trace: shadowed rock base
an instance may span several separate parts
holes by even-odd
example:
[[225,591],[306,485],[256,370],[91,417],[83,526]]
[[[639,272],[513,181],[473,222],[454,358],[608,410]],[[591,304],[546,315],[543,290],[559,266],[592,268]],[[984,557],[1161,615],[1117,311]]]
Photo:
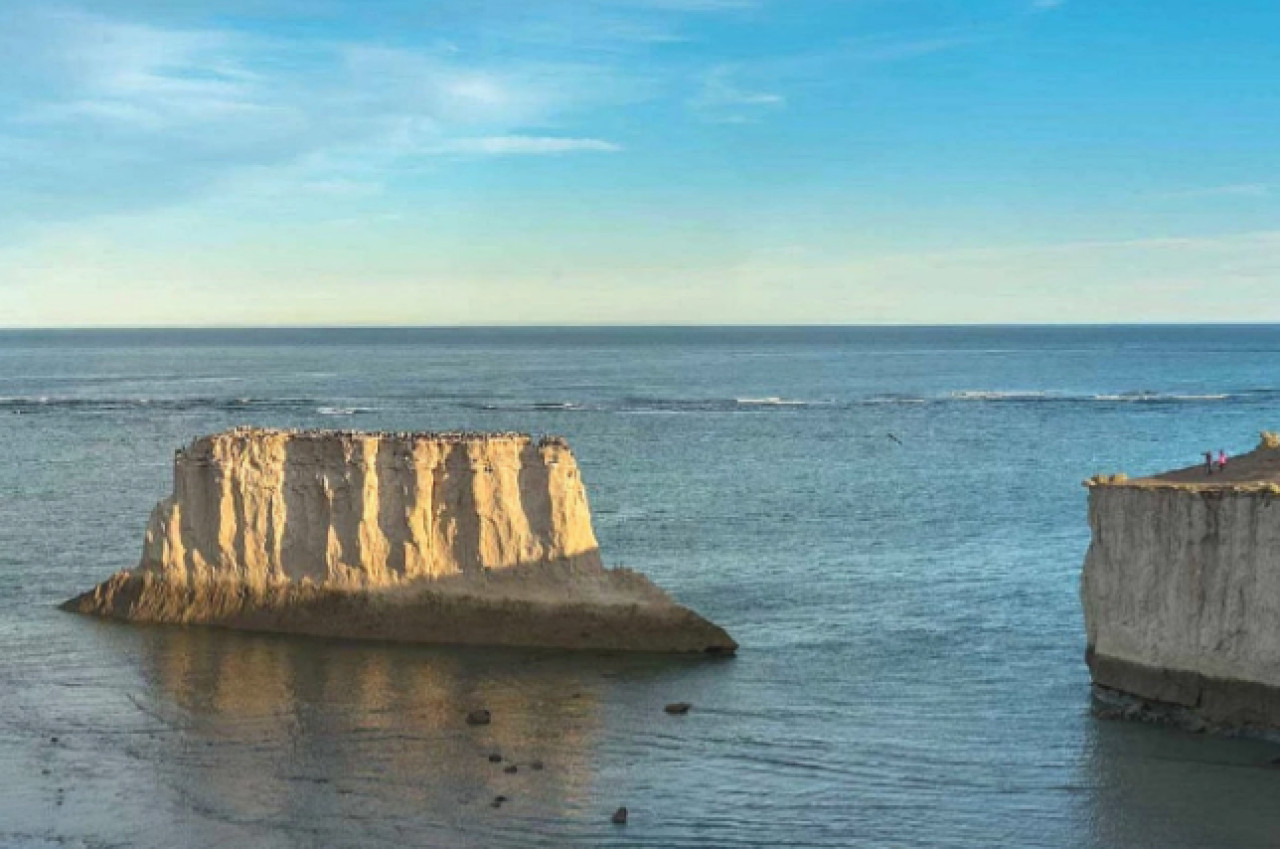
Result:
[[1189,730],[1225,733],[1272,734],[1280,730],[1280,688],[1253,682],[1214,678],[1187,671],[1156,668],[1098,655],[1090,649],[1086,656],[1094,684],[1095,712],[1106,718],[1120,718],[1172,724]]
[[[540,564],[535,571],[517,567],[495,574],[428,580],[389,589],[348,590],[289,583],[258,589],[240,583],[221,581],[184,587],[149,573],[121,572],[90,591],[63,603],[63,610],[131,622],[205,625],[256,631],[406,642],[688,653],[733,654],[738,646],[723,629],[673,602],[643,576],[623,569],[600,569],[583,588],[581,568],[565,569],[560,582],[548,576],[548,567]],[[537,593],[523,591],[523,581],[536,579]],[[604,589],[614,597],[607,601],[600,599]]]

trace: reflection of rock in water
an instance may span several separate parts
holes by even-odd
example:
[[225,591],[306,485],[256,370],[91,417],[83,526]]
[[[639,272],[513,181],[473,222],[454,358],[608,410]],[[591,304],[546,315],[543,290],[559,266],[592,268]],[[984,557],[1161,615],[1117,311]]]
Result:
[[603,568],[577,463],[562,439],[533,440],[520,434],[385,434],[320,431],[295,432],[245,428],[199,439],[176,455],[174,492],[152,512],[140,565],[65,603],[65,609],[131,621],[218,625],[240,629],[420,642],[682,652],[732,653],[737,645],[722,629],[676,603],[641,574]]
[[[212,818],[284,828],[311,821],[328,836],[350,833],[355,842],[361,828],[395,828],[396,822],[410,817],[416,834],[437,823],[443,834],[512,826],[525,810],[541,817],[563,817],[587,804],[592,777],[591,752],[598,732],[602,658],[560,658],[481,649],[429,649],[368,644],[338,644],[200,630],[161,630],[145,632],[145,664],[153,687],[144,708],[166,717],[175,730],[160,758],[183,802]],[[541,760],[545,768],[509,774],[487,758],[495,750],[519,765]],[[465,713],[480,704],[493,711],[493,724],[479,728],[466,726]],[[489,801],[498,793],[510,797],[500,821],[490,821]]]
[[1276,755],[1275,746],[1260,741],[1191,734],[1171,728],[1107,720],[1089,721],[1078,798],[1083,808],[1077,821],[1091,823],[1092,840],[1081,835],[1077,845],[1128,847],[1152,847],[1272,846],[1280,829],[1280,807],[1275,806],[1275,795],[1280,785],[1280,771],[1268,764]]

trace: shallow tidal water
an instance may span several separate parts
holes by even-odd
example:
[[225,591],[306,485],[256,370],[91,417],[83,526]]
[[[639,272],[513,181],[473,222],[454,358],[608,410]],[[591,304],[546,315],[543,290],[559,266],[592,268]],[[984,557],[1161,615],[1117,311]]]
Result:
[[[1280,745],[1092,718],[1077,583],[1088,536],[1082,479],[1100,470],[1145,473],[1193,463],[1205,449],[1249,450],[1261,428],[1280,428],[1280,328],[1139,328],[322,331],[0,333],[0,796],[0,846],[98,847],[703,846],[922,847],[1267,847],[1280,840]],[[581,463],[606,561],[641,569],[679,598],[729,629],[744,647],[732,661],[420,647],[104,623],[59,612],[53,605],[137,560],[149,509],[169,491],[172,450],[194,436],[239,424],[385,429],[514,429],[567,435]],[[468,728],[464,713],[482,705],[494,713],[490,727]],[[693,701],[689,716],[665,716],[663,704]],[[626,827],[608,822],[618,805],[631,809]]]

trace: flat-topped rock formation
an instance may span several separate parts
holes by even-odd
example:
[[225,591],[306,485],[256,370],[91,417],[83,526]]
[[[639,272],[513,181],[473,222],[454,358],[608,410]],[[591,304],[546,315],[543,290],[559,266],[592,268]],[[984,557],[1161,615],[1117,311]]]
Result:
[[603,567],[578,466],[565,440],[510,433],[374,433],[241,428],[198,439],[175,455],[174,492],[154,509],[147,528],[140,565],[63,604],[64,609],[138,622],[202,624],[257,630],[423,642],[689,652],[733,652],[737,646],[723,630],[677,603],[639,573]]
[[1117,693],[1137,697],[1146,704],[1129,714],[1178,720],[1225,729],[1280,729],[1280,446],[1267,434],[1254,452],[1229,460],[1226,469],[1209,473],[1200,465],[1141,479],[1096,478],[1088,483],[1092,540],[1083,569],[1082,596],[1087,636],[1087,657],[1094,682],[1104,700]]

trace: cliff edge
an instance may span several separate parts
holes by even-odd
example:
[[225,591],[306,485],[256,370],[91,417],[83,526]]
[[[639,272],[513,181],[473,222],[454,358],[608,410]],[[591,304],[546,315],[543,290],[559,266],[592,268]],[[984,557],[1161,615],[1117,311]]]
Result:
[[1262,446],[1209,475],[1201,465],[1142,479],[1096,478],[1089,482],[1089,519],[1093,536],[1084,565],[1081,589],[1087,639],[1087,659],[1097,693],[1113,705],[1116,693],[1141,700],[1120,710],[1123,715],[1162,719],[1221,730],[1280,729],[1280,448],[1266,433]]
[[368,433],[241,428],[197,439],[175,455],[173,493],[155,508],[148,523],[140,565],[63,604],[63,609],[136,622],[200,624],[255,630],[423,642],[651,651],[733,653],[737,645],[724,630],[678,604],[641,574],[603,567],[582,480],[569,446],[558,437],[536,441],[523,434]]

